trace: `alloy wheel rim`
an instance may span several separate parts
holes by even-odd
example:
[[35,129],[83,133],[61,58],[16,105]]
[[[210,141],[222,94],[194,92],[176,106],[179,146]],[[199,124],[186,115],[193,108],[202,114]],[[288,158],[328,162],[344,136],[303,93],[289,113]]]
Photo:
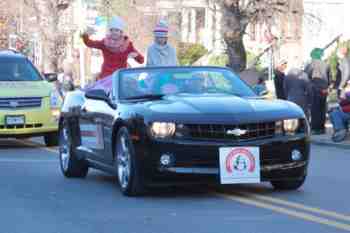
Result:
[[63,128],[61,138],[62,136],[61,142],[62,142],[60,146],[60,152],[62,167],[64,171],[66,171],[68,170],[70,155],[70,150],[68,142],[68,133],[66,128]]
[[117,158],[118,174],[118,179],[120,184],[122,188],[126,188],[127,187],[129,183],[130,173],[130,153],[129,148],[127,144],[125,136],[121,136],[119,142]]

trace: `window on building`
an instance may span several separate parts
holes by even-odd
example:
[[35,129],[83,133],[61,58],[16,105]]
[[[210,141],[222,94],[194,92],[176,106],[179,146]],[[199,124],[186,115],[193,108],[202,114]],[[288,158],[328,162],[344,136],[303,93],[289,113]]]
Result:
[[202,43],[203,37],[202,33],[204,32],[205,26],[205,8],[197,8],[196,11],[196,42],[198,43]]

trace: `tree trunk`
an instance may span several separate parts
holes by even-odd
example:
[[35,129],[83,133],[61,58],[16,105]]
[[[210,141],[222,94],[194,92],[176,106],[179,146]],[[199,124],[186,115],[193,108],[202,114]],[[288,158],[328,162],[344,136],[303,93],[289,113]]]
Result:
[[243,71],[246,67],[246,51],[243,43],[243,39],[242,38],[238,38],[235,40],[227,39],[229,40],[224,39],[226,43],[227,47],[227,52],[229,60],[229,62],[228,66],[232,68],[235,72],[239,72]]
[[238,72],[243,71],[246,67],[246,53],[243,41],[243,36],[248,22],[245,17],[241,13],[239,7],[239,0],[221,0],[221,7],[223,15],[222,20],[222,30],[223,38],[226,44],[227,48],[227,54],[229,58],[229,62],[228,66],[232,68],[234,71]]

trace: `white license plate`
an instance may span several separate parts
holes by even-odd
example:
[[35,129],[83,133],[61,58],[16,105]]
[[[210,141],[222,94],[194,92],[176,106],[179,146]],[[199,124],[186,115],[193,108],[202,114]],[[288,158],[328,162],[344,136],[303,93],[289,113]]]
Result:
[[260,183],[260,152],[259,147],[223,147],[219,149],[220,175],[220,183],[223,184],[253,183]]
[[6,125],[21,125],[25,124],[25,117],[23,116],[7,116],[6,115],[5,120]]

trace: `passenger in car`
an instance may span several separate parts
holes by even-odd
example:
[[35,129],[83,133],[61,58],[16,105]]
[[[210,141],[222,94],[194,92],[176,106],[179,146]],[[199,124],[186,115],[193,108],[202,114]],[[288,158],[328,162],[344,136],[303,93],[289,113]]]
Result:
[[153,32],[154,34],[154,42],[147,50],[147,59],[146,66],[176,66],[178,63],[176,55],[176,51],[174,47],[169,44],[168,39],[168,34],[169,28],[167,22],[163,20],[159,21],[155,28]]
[[102,66],[100,75],[98,76],[98,80],[103,79],[113,74],[117,70],[123,68],[127,68],[127,62],[128,58],[135,59],[141,65],[144,61],[144,57],[134,48],[133,44],[128,37],[124,35],[124,31],[125,25],[124,21],[115,15],[109,23],[108,28],[108,32],[106,36],[103,40],[92,40],[88,37],[93,33],[85,32],[81,35],[86,46],[97,49],[101,50],[103,55],[104,60]]
[[194,74],[190,79],[186,80],[185,92],[190,93],[196,94],[203,93],[205,88],[205,84],[204,79],[201,74]]
[[125,77],[122,82],[122,94],[123,98],[134,97],[147,94],[140,86],[141,83],[140,82],[137,77]]

